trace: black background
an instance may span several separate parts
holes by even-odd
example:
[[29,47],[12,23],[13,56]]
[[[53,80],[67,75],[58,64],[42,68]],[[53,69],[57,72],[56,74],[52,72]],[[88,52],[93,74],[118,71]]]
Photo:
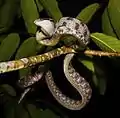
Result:
[[[33,100],[35,97],[39,97],[38,94],[39,92],[41,97],[41,95],[42,95],[44,100],[48,100],[50,103],[54,104],[59,108],[67,115],[70,117],[68,118],[91,118],[96,117],[94,118],[103,117],[101,118],[109,117],[113,115],[115,118],[115,115],[119,112],[117,112],[119,108],[117,108],[119,101],[118,97],[119,91],[119,79],[118,81],[119,71],[117,70],[112,70],[112,65],[110,65],[109,60],[106,64],[106,68],[110,68],[109,69],[107,77],[107,89],[104,96],[100,95],[99,94],[98,92],[93,90],[94,91],[93,94],[92,98],[89,104],[83,109],[79,111],[71,111],[64,108],[55,101],[48,89],[45,88],[46,86],[44,82],[41,86],[43,86],[43,89],[42,89],[36,87],[37,91],[34,93],[29,94],[29,95],[27,96],[32,98],[33,95]],[[81,10],[90,4],[97,2],[101,4],[102,8],[96,13],[92,21],[90,22],[89,27],[90,31],[93,32],[102,32],[101,23],[101,17],[105,7],[107,6],[108,2],[108,0],[58,0],[59,2],[59,7],[63,14],[63,16],[67,16],[76,17]],[[56,62],[54,63],[58,64],[57,67],[53,66],[52,70],[53,68],[54,73],[59,73],[60,76],[62,72],[58,72],[57,70],[61,71],[60,70],[61,62],[59,62],[59,64],[57,59],[55,60]],[[64,83],[60,82],[63,86],[62,85],[63,89],[67,89],[64,87],[66,87]],[[44,10],[41,14],[45,17],[46,15],[45,11]],[[11,75],[11,77],[12,79],[14,75]],[[72,92],[71,90],[70,88],[70,92]],[[60,78],[63,77],[62,75]],[[42,93],[43,90],[45,91]],[[19,25],[16,26],[19,27]],[[20,26],[21,28],[21,25]],[[93,87],[94,89],[94,86]]]

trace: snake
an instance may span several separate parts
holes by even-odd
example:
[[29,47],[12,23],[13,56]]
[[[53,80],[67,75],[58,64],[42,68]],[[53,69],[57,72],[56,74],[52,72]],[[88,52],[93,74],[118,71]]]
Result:
[[[81,21],[75,18],[69,17],[61,17],[55,24],[54,21],[51,19],[37,19],[33,22],[38,26],[38,30],[36,33],[36,41],[40,44],[47,46],[54,46],[60,42],[64,36],[72,36],[77,39],[77,43],[75,47],[75,49],[80,47],[86,47],[90,41],[89,34],[90,36],[90,32],[86,24],[85,24]],[[74,68],[72,64],[72,59],[73,59],[75,55],[74,51],[73,53],[69,53],[65,55],[63,63],[63,68],[65,76],[68,81],[79,93],[81,97],[81,99],[77,100],[75,100],[71,98],[64,94],[63,93],[55,83],[54,80],[52,73],[52,72],[49,68],[45,73],[45,80],[48,87],[51,93],[56,100],[64,107],[70,110],[80,110],[86,106],[89,102],[91,98],[92,94],[92,90],[90,85],[85,79],[85,78],[80,75]],[[28,87],[24,93],[21,98],[25,95],[25,93],[29,91],[30,90],[29,87],[30,86],[36,82],[38,82],[42,77],[44,72],[38,72],[33,75],[28,76],[24,79],[20,79],[19,82],[24,87]]]

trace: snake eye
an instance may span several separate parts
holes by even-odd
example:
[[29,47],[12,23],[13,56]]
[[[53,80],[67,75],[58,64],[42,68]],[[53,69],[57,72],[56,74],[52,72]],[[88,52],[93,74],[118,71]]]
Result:
[[39,26],[37,26],[37,31],[41,32],[41,27]]

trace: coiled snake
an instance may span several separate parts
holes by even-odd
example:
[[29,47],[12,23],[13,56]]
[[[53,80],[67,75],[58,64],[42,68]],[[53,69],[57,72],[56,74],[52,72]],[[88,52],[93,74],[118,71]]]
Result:
[[[76,38],[77,39],[77,43],[75,47],[79,47],[81,46],[86,47],[86,46],[89,42],[89,35],[90,33],[87,26],[83,23],[77,19],[70,17],[63,17],[55,24],[52,19],[39,19],[35,20],[35,24],[40,27],[40,31],[39,29],[36,33],[36,38],[37,42],[43,45],[50,46],[54,46],[61,40],[63,36],[70,35]],[[79,93],[80,94],[82,99],[80,100],[74,100],[63,94],[60,90],[56,85],[53,79],[52,73],[49,69],[45,74],[45,79],[47,84],[50,91],[54,97],[60,104],[68,109],[73,110],[79,110],[83,108],[89,101],[91,97],[92,93],[92,90],[88,82],[73,68],[71,61],[75,54],[73,53],[69,54],[67,54],[64,59],[64,62],[63,67],[65,75],[67,79],[71,84]],[[19,80],[19,84],[20,83],[26,87],[31,85],[36,82],[42,77],[43,73],[43,72],[38,73],[40,74],[35,74],[32,79],[32,77],[29,76],[29,78],[30,79],[26,80],[25,78],[23,82],[23,79]],[[28,80],[29,80],[29,82],[27,82]]]

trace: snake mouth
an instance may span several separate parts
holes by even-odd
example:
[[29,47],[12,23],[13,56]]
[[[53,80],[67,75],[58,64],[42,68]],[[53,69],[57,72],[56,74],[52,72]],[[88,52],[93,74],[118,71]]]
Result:
[[53,21],[51,20],[53,19],[37,19],[34,21],[35,25],[38,25],[36,26],[40,27],[42,33],[46,35],[44,36],[48,36],[48,37],[52,36],[55,29],[55,25]]
[[36,39],[38,42],[39,43],[46,46],[55,46],[61,39],[62,41],[62,37],[66,36],[70,36],[75,37],[72,39],[77,39],[78,45],[78,46],[84,48],[82,47],[86,47],[86,46],[89,42],[89,37],[90,33],[88,28],[86,27],[88,26],[77,19],[69,17],[64,17],[62,18],[55,24],[54,21],[53,21],[46,19],[47,20],[43,19],[38,19],[33,22],[42,29],[40,30],[42,31],[37,32],[36,35]]
[[36,39],[38,43],[46,46],[54,46],[59,42],[61,35],[57,34],[52,35],[54,36],[46,35],[45,34],[45,33],[37,31],[36,34]]

